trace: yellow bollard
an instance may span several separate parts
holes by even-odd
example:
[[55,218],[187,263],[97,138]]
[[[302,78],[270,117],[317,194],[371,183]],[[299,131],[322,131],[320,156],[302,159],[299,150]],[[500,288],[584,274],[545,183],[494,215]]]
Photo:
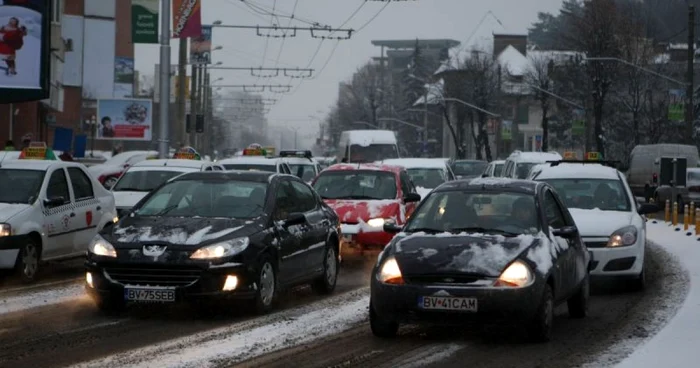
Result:
[[678,224],[678,203],[674,201],[672,211],[672,224],[673,226],[677,226]]
[[695,231],[696,235],[700,235],[700,208],[696,208],[695,213]]
[[665,205],[665,222],[669,222],[671,221],[670,210],[670,200],[666,200]]
[[695,212],[696,214],[695,208],[695,204],[696,203],[692,202],[690,204],[690,210],[689,208],[690,216],[690,221],[689,223],[693,224],[695,221]]
[[[653,219],[655,218],[655,214],[652,213],[645,216],[649,219]],[[649,201],[650,204],[654,204],[654,199],[652,198],[650,198]]]
[[684,217],[683,219],[684,231],[687,231],[689,227],[691,215],[690,217],[689,205],[684,205]]

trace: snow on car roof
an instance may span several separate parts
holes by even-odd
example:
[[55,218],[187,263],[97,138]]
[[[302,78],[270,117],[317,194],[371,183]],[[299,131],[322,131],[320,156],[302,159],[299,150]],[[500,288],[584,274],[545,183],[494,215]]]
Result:
[[388,165],[394,165],[401,166],[407,169],[418,168],[428,168],[445,169],[446,165],[445,161],[427,158],[401,158],[399,159],[393,159],[385,160],[380,163]]
[[558,153],[554,152],[526,152],[516,151],[511,154],[508,158],[509,160],[521,162],[543,162],[551,160],[561,160],[562,156]]
[[33,170],[40,170],[44,171],[49,169],[51,167],[56,165],[64,167],[79,167],[84,166],[79,163],[66,161],[56,160],[32,160],[28,159],[16,160],[12,160],[7,160],[0,162],[0,168],[22,169]]
[[490,162],[493,164],[505,164],[505,160],[494,160]]
[[196,160],[180,159],[156,159],[154,160],[147,160],[137,163],[132,167],[177,167],[196,168],[200,168],[204,165],[211,162],[205,161]]
[[267,158],[263,156],[238,156],[240,157],[229,158],[218,161],[219,164],[224,165],[247,164],[270,165],[277,165],[279,159],[271,158]]
[[393,172],[398,173],[403,167],[393,165],[381,164],[356,164],[342,163],[340,164],[336,164],[329,167],[324,170],[325,171],[362,170],[371,170]]
[[395,144],[397,140],[394,132],[387,130],[352,130],[347,132],[348,139],[351,144],[367,145],[372,144]]
[[587,164],[577,163],[561,163],[556,166],[543,166],[540,173],[535,179],[537,180],[548,179],[581,179],[585,178],[596,179],[606,179],[619,180],[618,171],[614,168],[600,164],[586,163]]

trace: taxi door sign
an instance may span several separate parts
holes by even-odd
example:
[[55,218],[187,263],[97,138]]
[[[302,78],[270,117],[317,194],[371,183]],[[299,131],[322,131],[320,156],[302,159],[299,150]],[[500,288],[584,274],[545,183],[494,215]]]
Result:
[[600,160],[600,156],[599,152],[588,152],[586,158],[587,160],[594,161],[598,161]]
[[565,152],[564,153],[564,159],[569,160],[573,160],[577,159],[577,155],[576,152],[572,151],[567,151]]

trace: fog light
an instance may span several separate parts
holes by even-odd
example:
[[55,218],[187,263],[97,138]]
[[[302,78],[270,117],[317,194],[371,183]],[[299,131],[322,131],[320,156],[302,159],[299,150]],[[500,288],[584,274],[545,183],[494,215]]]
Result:
[[237,276],[229,275],[228,275],[226,279],[225,283],[223,287],[223,291],[230,291],[236,289],[236,288],[238,284],[238,280]]
[[90,288],[94,288],[92,273],[88,272],[86,274],[86,282],[87,284]]

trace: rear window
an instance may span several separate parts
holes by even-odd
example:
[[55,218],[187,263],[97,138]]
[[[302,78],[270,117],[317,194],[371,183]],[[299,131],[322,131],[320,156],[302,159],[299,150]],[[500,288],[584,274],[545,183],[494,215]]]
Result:
[[395,174],[391,172],[372,170],[343,170],[341,171],[326,171],[321,173],[316,180],[313,186],[322,198],[327,199],[373,200],[390,199],[396,199],[397,195],[397,184]]
[[487,162],[475,161],[458,161],[452,164],[452,169],[455,175],[464,176],[476,176],[481,174],[484,170],[487,165]]
[[399,158],[397,146],[393,144],[371,144],[367,146],[353,144],[350,147],[350,155],[349,162],[372,162],[390,159]]
[[271,165],[249,164],[224,164],[225,169],[228,170],[256,171],[277,172],[277,168],[276,165]]

